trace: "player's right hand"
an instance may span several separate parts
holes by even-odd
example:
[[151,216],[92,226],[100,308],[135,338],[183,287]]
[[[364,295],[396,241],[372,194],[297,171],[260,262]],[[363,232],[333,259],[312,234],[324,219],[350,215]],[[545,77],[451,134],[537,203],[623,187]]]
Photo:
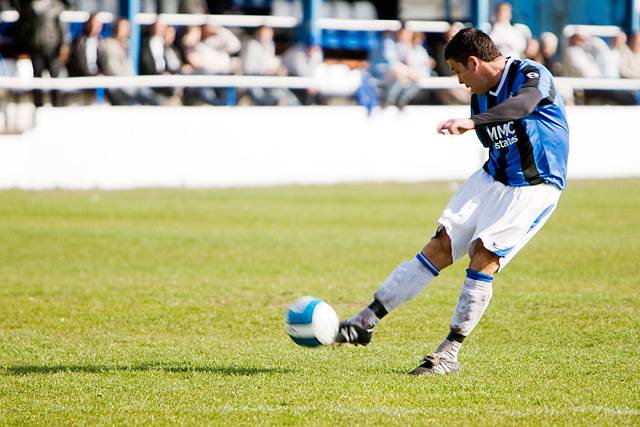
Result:
[[437,133],[445,135],[449,134],[458,135],[462,134],[467,131],[475,128],[474,122],[470,119],[450,119],[440,123],[437,128]]

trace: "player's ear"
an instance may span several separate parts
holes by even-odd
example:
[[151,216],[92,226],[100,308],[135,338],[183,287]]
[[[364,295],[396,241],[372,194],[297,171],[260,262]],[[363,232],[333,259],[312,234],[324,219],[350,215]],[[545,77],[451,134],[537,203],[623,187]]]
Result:
[[472,55],[468,57],[467,68],[474,72],[478,70],[480,65],[480,59],[477,57]]

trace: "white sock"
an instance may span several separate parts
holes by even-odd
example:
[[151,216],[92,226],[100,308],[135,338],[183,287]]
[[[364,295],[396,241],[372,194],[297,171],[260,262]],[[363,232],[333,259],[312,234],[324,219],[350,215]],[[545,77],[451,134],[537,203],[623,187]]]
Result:
[[467,269],[467,277],[462,288],[451,324],[451,332],[465,337],[469,335],[477,325],[489,304],[492,296],[492,284],[493,276],[475,271],[471,269]]
[[449,357],[456,360],[458,353],[464,340],[473,330],[477,325],[489,304],[492,296],[492,284],[493,276],[475,271],[471,269],[467,269],[467,276],[463,285],[453,317],[451,322],[449,335],[440,345],[436,351],[444,353]]
[[417,296],[435,276],[440,273],[420,251],[413,259],[402,263],[389,275],[375,293],[373,303],[351,318],[350,320],[355,322],[368,329],[373,328],[383,316],[404,302]]

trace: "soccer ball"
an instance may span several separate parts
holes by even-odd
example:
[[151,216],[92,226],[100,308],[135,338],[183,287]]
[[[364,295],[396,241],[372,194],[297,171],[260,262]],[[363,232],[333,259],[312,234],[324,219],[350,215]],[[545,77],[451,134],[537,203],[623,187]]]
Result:
[[322,345],[329,345],[333,343],[338,331],[339,321],[338,315],[330,305],[320,299],[308,296],[304,296],[294,301],[288,308],[285,318],[285,329],[288,334],[296,344],[307,347],[316,347]]

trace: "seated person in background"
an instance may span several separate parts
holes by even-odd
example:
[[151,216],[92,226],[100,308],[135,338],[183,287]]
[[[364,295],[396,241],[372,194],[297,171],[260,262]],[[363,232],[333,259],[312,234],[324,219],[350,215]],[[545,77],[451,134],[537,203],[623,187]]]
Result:
[[179,49],[175,44],[176,36],[176,29],[172,26],[167,26],[165,30],[163,39],[164,43],[164,55],[166,70],[165,72],[172,74],[179,74],[183,72],[183,68],[184,66],[181,53]]
[[591,37],[578,32],[569,37],[569,45],[565,52],[563,63],[563,68],[566,75],[572,77],[601,78],[619,78],[619,67],[611,50],[604,40],[598,37]]
[[183,71],[188,74],[194,73],[199,66],[201,61],[195,50],[196,45],[201,41],[201,31],[200,27],[194,26],[190,26],[185,28],[178,44],[184,63]]
[[578,77],[595,78],[602,77],[602,71],[597,64],[595,58],[596,52],[589,43],[590,38],[580,33],[575,33],[569,37],[568,46],[565,50],[563,58],[563,68],[565,76],[574,77]]
[[[240,71],[240,66],[238,58],[231,56],[240,52],[241,48],[241,41],[229,30],[221,26],[212,24],[206,24],[201,27],[201,38],[200,42],[196,44],[195,49],[200,58],[202,72],[210,75],[228,75],[235,74]],[[217,100],[215,105],[227,105],[226,89],[222,88],[214,88],[213,91]]]
[[428,77],[432,75],[435,65],[435,61],[429,54],[425,46],[425,37],[423,32],[414,32],[412,38],[412,48],[408,55],[407,64],[416,70],[422,77]]
[[[149,29],[149,33],[143,40],[141,44],[140,62],[139,67],[141,75],[165,75],[180,74],[182,67],[182,61],[180,58],[180,53],[174,45],[176,32],[174,27],[166,25],[157,20]],[[169,97],[175,96],[178,92],[178,88],[165,87],[152,89],[157,93]]]
[[[412,35],[412,40],[411,49],[404,52],[404,63],[414,71],[415,84],[413,86],[416,93],[406,93],[403,98],[396,103],[401,108],[406,105],[411,101],[416,98],[421,89],[419,85],[421,79],[432,76],[435,65],[435,60],[431,58],[425,46],[425,37],[423,32],[414,32]],[[401,50],[401,59],[403,54]]]
[[[108,76],[134,76],[135,74],[128,52],[127,44],[130,33],[130,26],[128,21],[124,18],[120,18],[114,23],[113,33],[113,37],[106,39],[100,52],[100,58],[101,69],[104,74]],[[129,88],[107,89],[107,95],[112,105],[132,105],[139,104],[160,105],[158,97],[151,89],[146,87],[137,88]]]
[[[450,67],[445,58],[444,54],[445,48],[448,43],[460,30],[464,28],[463,24],[459,22],[455,22],[449,27],[448,31],[444,33],[440,42],[435,46],[435,70],[438,76],[452,76],[453,74]],[[470,103],[470,92],[465,88],[458,87],[449,89],[439,89],[431,90],[432,100],[440,105],[463,104],[465,105]]]
[[[266,26],[262,26],[257,28],[253,37],[247,41],[242,51],[241,59],[243,73],[247,75],[282,76],[287,76],[287,70],[282,64],[280,58],[276,56],[273,38],[273,29]],[[283,88],[249,88],[247,92],[253,102],[257,105],[265,106],[272,105],[298,105],[299,103],[293,93],[287,89]]]
[[80,76],[95,76],[100,74],[100,66],[99,62],[100,58],[99,52],[103,45],[103,41],[100,35],[103,26],[96,14],[92,14],[85,23],[83,27],[83,31],[74,39],[72,43],[69,61],[67,67],[69,75],[73,77]]
[[[184,72],[190,74],[219,74],[214,71],[230,71],[230,60],[229,55],[223,52],[217,52],[204,42],[210,36],[206,25],[199,27],[192,26],[186,29],[181,39],[181,48],[185,63]],[[200,102],[217,106],[226,105],[226,101],[223,90],[210,87],[186,88],[184,103],[187,105],[196,105]]]
[[424,76],[419,70],[409,65],[407,61],[414,61],[414,54],[413,33],[403,26],[394,36],[389,32],[385,33],[382,41],[377,48],[372,50],[369,57],[370,71],[373,76],[378,79],[382,87],[381,103],[383,107],[393,103],[401,109],[410,102],[420,90],[418,83]]
[[139,70],[141,75],[152,75],[169,74],[167,70],[167,66],[165,58],[165,47],[164,36],[167,26],[159,21],[156,21],[149,29],[148,37],[143,37],[141,45]]
[[[69,77],[93,76],[97,76],[102,74],[100,70],[100,51],[103,47],[103,40],[101,34],[103,27],[102,23],[98,18],[96,14],[91,14],[83,26],[83,31],[72,41],[71,46],[68,52],[67,69]],[[67,92],[67,101],[71,103],[78,102],[82,104],[90,104],[95,102],[95,97],[96,91],[93,89],[86,89],[71,93]]]
[[640,79],[640,32],[634,32],[629,38],[629,44],[623,43],[619,46],[620,52],[620,76],[624,78],[629,78]]
[[512,17],[512,7],[509,3],[503,2],[497,5],[495,11],[495,20],[488,34],[500,51],[504,57],[522,58],[527,45],[527,39],[526,35],[511,23]]
[[556,56],[558,48],[558,37],[554,34],[550,32],[543,32],[540,36],[540,50],[543,60],[543,64],[547,69],[551,71],[554,76],[557,76],[561,74],[561,65]]
[[[640,32],[634,32],[629,38],[629,44],[626,43],[626,36],[617,38],[614,41],[614,47],[619,53],[619,65],[620,77],[627,78],[640,79]],[[633,98],[631,103],[638,105],[640,105],[640,90],[635,90],[629,94]]]
[[[301,77],[316,77],[318,71],[324,64],[323,59],[324,59],[321,47],[315,44],[307,45],[299,41],[285,51],[282,57],[282,61],[289,75]],[[308,89],[291,89],[302,105],[322,104],[325,103],[317,88],[310,88]]]
[[[569,37],[569,46],[565,49],[562,67],[564,74],[570,77],[599,78],[620,78],[619,61],[615,54],[601,38],[588,36],[577,32]],[[589,89],[582,92],[576,91],[576,98],[583,98],[583,102],[587,104],[629,104],[631,95],[627,92],[596,89]]]
[[539,63],[544,63],[544,58],[542,55],[539,41],[534,38],[532,38],[527,41],[527,46],[524,52],[524,58],[527,59],[532,60]]
[[292,91],[303,105],[321,104],[327,104],[327,97],[334,96],[352,96],[354,88],[358,88],[362,83],[362,72],[357,69],[352,69],[344,63],[325,63],[322,48],[313,40],[306,42],[298,41],[283,53],[282,62],[290,76],[313,78],[319,83],[319,87],[304,89],[293,89]]
[[237,58],[231,56],[240,52],[241,48],[241,41],[229,30],[221,26],[212,24],[207,24],[202,26],[201,31],[202,31],[201,42],[196,45],[196,49],[200,54],[202,58],[204,71],[210,74],[222,74],[226,75],[233,74],[240,71],[240,65]]

